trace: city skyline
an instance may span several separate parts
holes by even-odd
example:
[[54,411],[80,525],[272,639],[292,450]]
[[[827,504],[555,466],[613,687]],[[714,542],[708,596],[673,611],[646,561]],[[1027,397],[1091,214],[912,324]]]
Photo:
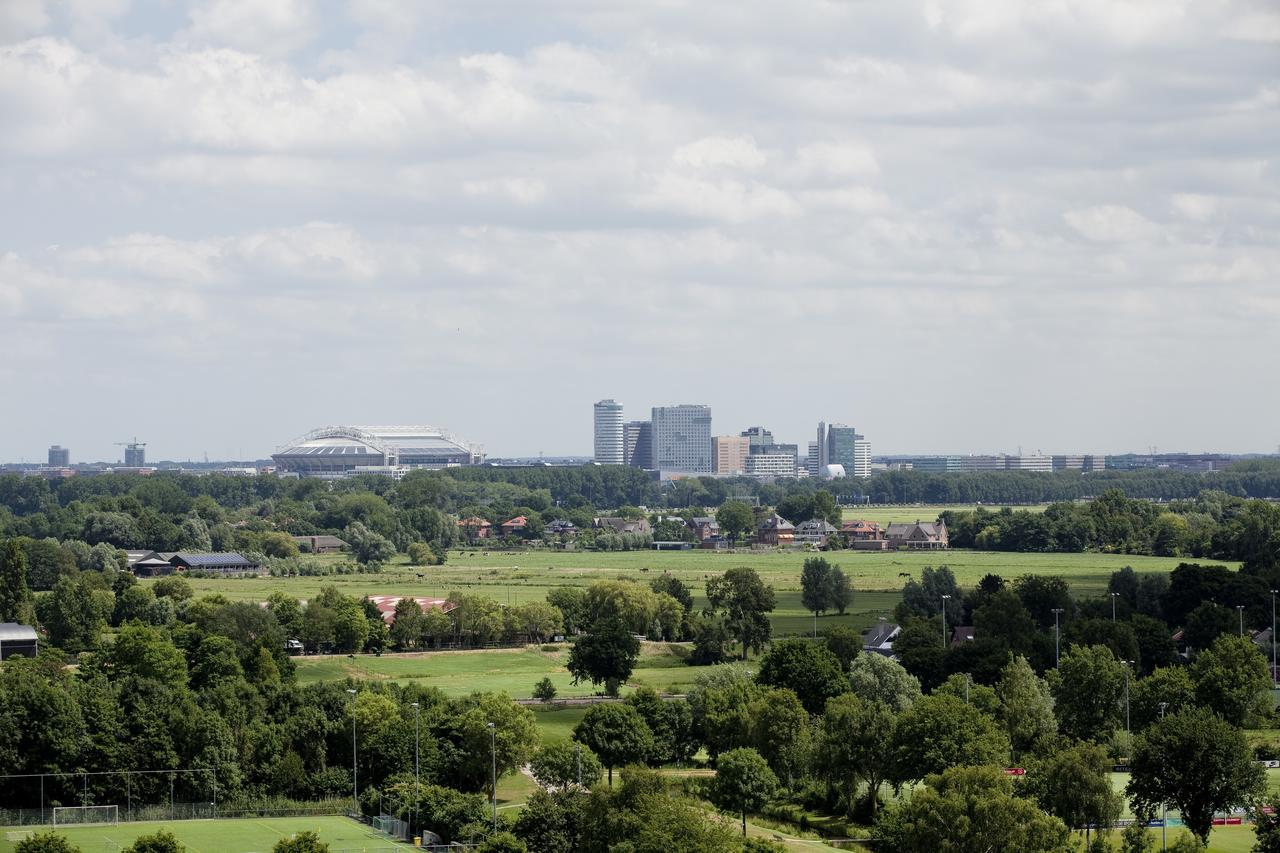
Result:
[[40,460],[55,441],[83,459],[116,457],[112,442],[140,437],[150,459],[260,456],[320,423],[430,423],[473,437],[497,455],[592,452],[583,400],[706,400],[724,425],[767,423],[789,442],[807,443],[823,411],[847,417],[885,453],[1190,450],[1273,452],[1280,439],[1280,397],[1265,391],[1280,310],[1279,112],[1274,107],[1279,33],[1273,3],[1246,0],[1210,4],[800,3],[781,23],[770,8],[745,6],[727,28],[714,9],[557,2],[495,14],[485,5],[286,3],[248,27],[231,1],[74,3],[28,0],[0,5],[0,178],[7,191],[0,218],[0,396],[15,413],[0,430],[0,456]]

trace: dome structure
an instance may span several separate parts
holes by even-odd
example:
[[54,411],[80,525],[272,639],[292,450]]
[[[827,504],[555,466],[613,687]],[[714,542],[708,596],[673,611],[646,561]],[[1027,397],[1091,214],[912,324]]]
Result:
[[280,473],[293,473],[303,476],[341,476],[365,472],[369,469],[400,470],[419,468],[435,469],[482,463],[484,457],[481,449],[440,428],[423,425],[404,426],[331,426],[315,430],[281,447],[272,457]]

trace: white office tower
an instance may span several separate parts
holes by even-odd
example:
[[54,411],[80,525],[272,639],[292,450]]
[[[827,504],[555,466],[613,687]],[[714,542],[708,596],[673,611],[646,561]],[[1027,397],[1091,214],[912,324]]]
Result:
[[711,473],[713,469],[713,452],[711,430],[711,410],[707,405],[684,405],[652,408],[652,425],[654,465],[657,470],[690,473]]
[[871,443],[864,438],[859,437],[853,441],[853,470],[849,473],[855,477],[867,478],[871,476]]
[[612,399],[605,399],[594,404],[594,450],[593,459],[597,464],[618,465],[624,464],[624,446],[623,406]]

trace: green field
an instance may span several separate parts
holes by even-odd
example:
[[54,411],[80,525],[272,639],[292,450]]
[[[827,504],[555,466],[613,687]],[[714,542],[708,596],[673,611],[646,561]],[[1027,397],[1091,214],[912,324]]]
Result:
[[[417,684],[438,688],[448,696],[461,697],[477,691],[506,692],[514,698],[530,698],[535,683],[548,676],[557,687],[557,697],[583,697],[598,692],[588,683],[574,684],[566,668],[568,646],[549,652],[534,646],[521,649],[475,650],[357,656],[354,661],[346,656],[297,657],[297,680],[303,684],[347,678]],[[680,692],[691,683],[697,671],[685,664],[686,646],[646,643],[630,683],[631,688],[646,685],[663,692]]]
[[[260,818],[123,823],[113,826],[74,827],[57,830],[85,852],[118,851],[131,844],[140,836],[167,829],[192,853],[250,853],[254,851],[269,851],[277,841],[303,831],[317,831],[321,840],[329,844],[333,853],[345,851],[406,850],[408,845],[399,844],[348,818],[336,816],[282,818]],[[20,830],[10,828],[0,835],[0,853],[12,852]]]
[[[316,595],[322,586],[332,585],[353,597],[376,594],[445,597],[452,591],[477,592],[509,605],[543,599],[552,587],[587,584],[604,578],[641,581],[667,571],[693,588],[697,608],[704,605],[702,594],[707,579],[737,565],[754,567],[777,592],[777,606],[771,619],[776,636],[810,632],[813,622],[800,603],[800,571],[807,553],[799,551],[688,551],[584,552],[537,550],[514,552],[452,551],[446,566],[414,568],[397,561],[380,573],[290,578],[191,578],[197,593],[217,592],[235,600],[263,601],[274,591],[306,599]],[[917,577],[924,566],[949,565],[962,586],[971,587],[986,574],[993,573],[1011,579],[1023,574],[1064,576],[1078,597],[1104,593],[1109,574],[1129,564],[1139,572],[1170,571],[1181,559],[1105,554],[1027,554],[965,550],[935,552],[836,552],[827,556],[849,574],[856,592],[851,611],[843,617],[831,615],[819,619],[819,628],[841,623],[862,629],[891,612],[907,577]]]

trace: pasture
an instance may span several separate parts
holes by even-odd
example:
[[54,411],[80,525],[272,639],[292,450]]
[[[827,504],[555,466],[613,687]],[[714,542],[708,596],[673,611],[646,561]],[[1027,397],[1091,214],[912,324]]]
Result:
[[[334,853],[346,851],[408,850],[409,846],[398,843],[346,817],[334,816],[162,821],[126,823],[110,826],[89,826],[60,828],[56,830],[86,853],[120,850],[132,844],[139,836],[151,834],[163,829],[172,832],[190,853],[241,853],[270,850],[277,841],[303,831],[315,831]],[[0,853],[7,853],[15,849],[16,841],[27,828],[10,828],[0,835]]]
[[[803,562],[811,553],[800,551],[660,551],[602,552],[531,549],[526,551],[452,550],[445,566],[411,567],[401,557],[378,573],[284,578],[190,578],[197,594],[219,593],[233,600],[263,601],[275,591],[306,600],[330,584],[346,595],[359,596],[379,594],[446,597],[453,591],[479,593],[510,605],[544,599],[550,589],[564,585],[585,586],[597,580],[623,579],[643,582],[666,571],[688,584],[695,594],[695,607],[703,607],[706,580],[736,565],[753,567],[776,590],[777,606],[771,619],[775,636],[809,633],[813,619],[800,603],[800,575]],[[1140,572],[1170,572],[1182,559],[1091,553],[1074,554],[989,552],[958,550],[923,552],[833,552],[825,555],[849,575],[856,593],[846,616],[827,615],[818,620],[819,629],[841,623],[861,630],[892,611],[903,583],[927,566],[949,565],[963,587],[972,587],[989,572],[1011,579],[1023,575],[1063,575],[1079,598],[1104,594],[1109,574],[1127,565]]]
[[[490,649],[355,656],[311,656],[297,658],[297,680],[303,684],[349,678],[360,680],[412,683],[437,688],[448,696],[461,697],[478,691],[507,693],[515,698],[529,698],[535,684],[544,677],[552,678],[559,698],[590,696],[597,691],[587,682],[574,685],[566,667],[569,647],[564,646],[545,652],[535,645],[521,649]],[[691,683],[698,670],[685,665],[688,646],[646,643],[629,684],[631,688],[648,685],[661,692],[681,693]]]
[[[882,505],[848,506],[842,507],[842,516],[845,521],[859,519],[878,523],[883,526],[892,523],[906,523],[918,521],[930,522],[936,520],[943,511],[972,511],[980,507],[975,504],[953,504],[947,505],[903,504],[901,505]],[[1018,511],[1043,512],[1049,504],[1031,504],[1014,506],[1011,508]],[[982,505],[986,510],[995,511],[1001,509],[1003,505]]]

